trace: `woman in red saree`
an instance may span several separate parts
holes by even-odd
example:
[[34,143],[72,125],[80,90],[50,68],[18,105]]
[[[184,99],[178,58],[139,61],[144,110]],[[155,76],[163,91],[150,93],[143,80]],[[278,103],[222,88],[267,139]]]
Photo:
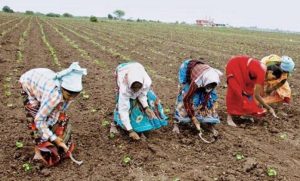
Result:
[[263,90],[263,88],[266,72],[266,65],[261,64],[259,60],[246,56],[235,56],[229,60],[226,66],[226,73],[228,88],[226,97],[227,115],[228,113],[227,120],[228,125],[232,126],[236,126],[232,119],[232,115],[243,116],[261,116],[265,114],[266,110],[263,109],[259,106],[261,105],[265,108],[275,117],[277,117],[272,107],[265,103],[260,95]]

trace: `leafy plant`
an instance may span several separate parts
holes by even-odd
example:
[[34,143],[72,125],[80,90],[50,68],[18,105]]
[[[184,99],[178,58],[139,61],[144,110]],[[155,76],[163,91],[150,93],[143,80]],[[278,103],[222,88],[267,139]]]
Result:
[[105,127],[109,125],[111,123],[109,121],[105,120],[102,121],[102,126]]
[[98,22],[98,21],[97,17],[93,16],[90,17],[90,22]]
[[83,99],[87,99],[85,100],[89,99],[89,95],[88,94],[84,94],[83,97]]
[[23,143],[20,141],[16,141],[16,147],[19,148],[23,148]]
[[111,139],[115,138],[115,134],[113,133],[109,133],[109,138]]
[[273,177],[277,176],[277,171],[275,169],[270,167],[269,169],[268,167],[267,174],[268,176]]
[[125,156],[123,159],[123,163],[128,164],[131,162],[131,158],[129,156]]
[[165,108],[164,111],[166,113],[170,113],[170,109],[169,108]]
[[240,153],[236,153],[235,158],[236,156],[236,160],[240,160],[244,159],[244,155]]
[[25,163],[24,165],[23,163],[23,167],[26,172],[31,171],[32,167],[29,163]]
[[280,133],[279,135],[280,139],[284,140],[288,138],[288,137],[287,133]]
[[6,93],[4,93],[6,97],[7,97],[11,96],[11,92],[8,90],[6,91],[4,92]]
[[5,81],[10,82],[11,81],[11,77],[7,77],[6,76]]

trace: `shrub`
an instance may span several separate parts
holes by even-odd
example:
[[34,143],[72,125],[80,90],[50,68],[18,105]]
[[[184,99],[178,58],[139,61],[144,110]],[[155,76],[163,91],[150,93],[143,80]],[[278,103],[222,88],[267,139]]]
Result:
[[14,12],[9,6],[5,6],[2,8],[3,12],[10,13],[14,13]]
[[91,22],[98,22],[98,21],[97,17],[93,16],[91,16],[90,19]]
[[60,17],[60,14],[53,13],[49,13],[47,14],[46,15],[46,16],[51,17]]
[[114,17],[110,14],[108,14],[108,19],[112,20]]
[[27,10],[26,12],[25,10],[25,14],[29,15],[33,15],[35,13],[32,11]]
[[68,17],[69,18],[73,17],[73,15],[69,13],[65,13],[64,12],[63,17]]

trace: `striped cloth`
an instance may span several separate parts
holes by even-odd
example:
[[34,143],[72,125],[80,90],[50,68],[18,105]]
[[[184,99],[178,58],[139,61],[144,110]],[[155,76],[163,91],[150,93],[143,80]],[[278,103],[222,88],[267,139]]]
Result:
[[59,82],[53,79],[56,74],[51,70],[43,68],[39,68],[37,69],[33,69],[29,71],[22,75],[19,81],[22,85],[22,89],[26,92],[28,96],[29,104],[33,107],[39,106],[38,112],[34,118],[35,125],[39,132],[43,141],[51,140],[49,141],[54,141],[57,137],[49,128],[49,126],[53,126],[57,122],[60,111],[64,111],[68,108],[68,103],[64,101]]

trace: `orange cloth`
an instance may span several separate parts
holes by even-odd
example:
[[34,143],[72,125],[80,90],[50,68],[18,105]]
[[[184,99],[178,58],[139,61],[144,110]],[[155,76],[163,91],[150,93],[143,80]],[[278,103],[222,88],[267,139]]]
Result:
[[[266,104],[281,102],[284,102],[289,103],[291,99],[291,89],[288,82],[286,81],[283,85],[276,90],[272,92],[268,95],[264,91],[264,94],[263,99]],[[266,92],[266,90],[271,88],[275,86],[281,82],[282,80],[286,80],[288,78],[289,74],[290,73],[283,73],[279,79],[273,80],[266,80],[264,85],[264,89]],[[277,64],[281,62],[281,57],[273,54],[263,58],[261,61],[262,63],[268,66],[270,65]]]

